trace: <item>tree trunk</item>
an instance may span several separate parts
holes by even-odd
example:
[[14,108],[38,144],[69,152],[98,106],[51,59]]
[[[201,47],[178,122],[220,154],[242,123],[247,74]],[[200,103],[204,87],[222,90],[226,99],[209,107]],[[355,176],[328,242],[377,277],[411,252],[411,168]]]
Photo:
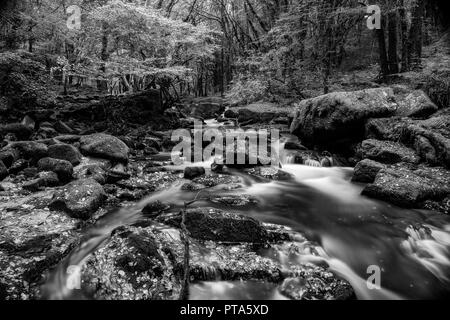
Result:
[[401,29],[401,72],[405,72],[409,71],[408,52],[408,27],[407,14],[405,5],[404,0],[401,0],[401,2],[399,12],[400,21]]
[[396,74],[399,72],[398,59],[398,21],[397,10],[393,9],[388,16],[388,22],[389,46],[388,50],[389,60],[389,70],[390,74]]
[[376,30],[376,34],[378,42],[380,66],[381,68],[381,74],[383,78],[389,75],[389,68],[387,56],[386,46],[385,35],[383,25],[382,28]]
[[422,52],[423,29],[422,24],[423,26],[424,5],[424,1],[417,1],[412,11],[412,19],[410,32],[409,37],[408,54],[409,52],[409,62],[410,66],[416,66],[414,67],[420,66],[421,62]]

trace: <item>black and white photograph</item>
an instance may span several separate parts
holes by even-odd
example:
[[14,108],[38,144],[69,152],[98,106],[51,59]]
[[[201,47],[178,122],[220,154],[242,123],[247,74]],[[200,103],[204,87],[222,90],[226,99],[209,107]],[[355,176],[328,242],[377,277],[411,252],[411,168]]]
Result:
[[100,301],[163,302],[167,319],[204,319],[276,316],[282,308],[298,308],[312,301],[338,301],[335,305],[364,300],[446,300],[450,298],[450,1],[439,0],[0,0],[0,302],[87,301],[96,305]]

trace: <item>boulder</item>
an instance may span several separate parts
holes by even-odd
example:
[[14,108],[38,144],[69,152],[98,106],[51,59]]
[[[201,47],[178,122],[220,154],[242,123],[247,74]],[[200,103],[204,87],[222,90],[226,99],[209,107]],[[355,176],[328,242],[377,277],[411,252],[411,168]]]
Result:
[[114,161],[118,162],[127,163],[128,159],[129,149],[127,145],[119,139],[110,135],[99,133],[97,134],[93,134],[88,136],[84,136],[80,138],[81,150],[84,155],[90,156],[97,157]]
[[354,170],[354,174],[352,180],[353,182],[368,183],[373,183],[376,177],[376,176],[382,169],[386,168],[386,166],[378,162],[372,160],[366,159],[363,160],[357,164]]
[[398,116],[416,118],[424,118],[428,117],[438,111],[438,108],[422,90],[416,90],[410,94],[404,99],[399,101],[399,106],[396,113]]
[[238,118],[239,115],[238,112],[232,109],[229,109],[225,111],[224,115],[225,117],[230,119],[234,119]]
[[184,178],[187,179],[191,180],[204,175],[206,174],[205,168],[201,167],[186,167],[184,173]]
[[53,172],[39,172],[39,177],[23,184],[23,189],[33,192],[36,192],[43,188],[50,187],[54,187],[58,185],[59,185],[59,180],[57,174]]
[[81,162],[82,158],[82,156],[78,149],[71,145],[67,144],[54,144],[56,145],[49,146],[48,149],[48,153],[49,157],[56,159],[65,160],[70,162],[73,166],[77,166]]
[[106,197],[103,187],[93,179],[89,178],[75,181],[67,185],[61,190],[56,193],[49,207],[52,210],[60,210],[68,213],[71,217],[85,220],[90,218],[102,204]]
[[299,103],[291,128],[291,133],[296,135],[306,144],[310,146],[315,146],[319,145],[332,148],[335,147],[348,146],[355,142],[363,140],[365,126],[368,119],[373,118],[382,118],[393,115],[397,108],[393,90],[389,88],[376,88],[352,92],[336,92],[303,101]]
[[[209,240],[218,242],[239,243],[263,243],[267,242],[269,238],[269,234],[259,222],[251,218],[227,212],[212,208],[195,208],[186,211],[186,226],[192,237],[201,240]],[[180,227],[181,219],[181,214],[179,213],[174,215],[162,216],[160,218],[162,222],[173,226]]]
[[0,125],[0,135],[13,134],[20,140],[26,140],[30,138],[33,133],[33,128],[32,128],[25,124],[19,123],[11,123],[13,124]]
[[8,169],[3,162],[3,161],[0,160],[0,181],[4,180],[9,174],[8,171]]
[[386,141],[381,141],[372,139],[363,141],[357,153],[359,155],[364,159],[368,159],[388,164],[393,164],[402,162],[413,163],[419,163],[420,159],[413,149],[408,148],[401,144],[396,142]]
[[448,196],[450,192],[450,172],[442,168],[432,168],[421,166],[415,169],[407,169],[403,164],[396,167],[382,169],[377,175],[373,184],[368,185],[363,191],[363,195],[393,203],[399,206],[409,208],[419,208],[423,207],[423,203],[428,200],[441,200]]
[[8,150],[4,150],[0,151],[0,161],[2,161],[8,168],[12,166],[12,165],[19,157],[19,155],[17,151],[13,149],[6,149]]
[[38,169],[41,171],[48,171],[55,172],[58,176],[59,180],[62,182],[67,182],[73,179],[73,166],[69,161],[52,158],[48,157],[46,158],[42,158],[38,163]]
[[40,159],[48,156],[48,149],[47,145],[39,142],[33,141],[23,141],[19,142],[13,142],[9,144],[6,148],[11,149],[18,151],[19,157],[36,162]]
[[175,269],[171,262],[173,255],[164,243],[160,236],[149,228],[144,229],[127,227],[116,230],[104,245],[104,249],[95,251],[87,260],[82,272],[82,292],[89,292],[94,299],[101,300],[155,300],[159,299],[166,300],[175,300],[179,297],[180,287],[179,275],[174,275]]
[[375,119],[368,122],[366,129],[367,137],[382,140],[399,141],[408,146],[415,149],[418,155],[425,161],[431,165],[437,165],[450,167],[450,115],[443,114],[426,120],[413,120],[406,118],[399,118]]

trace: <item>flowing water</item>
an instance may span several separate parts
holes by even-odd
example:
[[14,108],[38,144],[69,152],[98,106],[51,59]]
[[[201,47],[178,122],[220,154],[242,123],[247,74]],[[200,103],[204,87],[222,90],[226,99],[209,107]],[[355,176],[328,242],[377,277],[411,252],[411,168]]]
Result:
[[[298,263],[308,262],[327,263],[335,274],[349,281],[359,299],[427,299],[448,297],[450,289],[450,216],[426,211],[401,209],[383,202],[370,199],[360,196],[363,186],[351,182],[352,168],[316,168],[293,164],[287,151],[283,156],[283,170],[296,177],[290,181],[263,181],[238,171],[231,172],[245,180],[245,187],[226,194],[250,194],[259,201],[256,205],[233,211],[255,218],[263,222],[278,224],[292,228],[320,245],[320,256],[297,256]],[[180,190],[181,181],[168,190],[154,194],[131,208],[122,209],[101,219],[95,228],[85,235],[83,244],[54,271],[46,286],[48,297],[54,299],[73,298],[65,285],[67,280],[65,270],[70,265],[81,265],[100,246],[107,240],[112,230],[123,225],[129,225],[139,220],[141,209],[148,203],[158,200],[180,208],[185,201],[192,200],[195,194]],[[274,285],[255,282],[224,282],[218,281],[192,285],[191,299],[284,299],[277,291]],[[366,283],[368,267],[374,265],[381,267],[381,290],[369,290]],[[204,200],[195,205],[222,208],[217,204]],[[212,162],[197,164],[208,168]]]

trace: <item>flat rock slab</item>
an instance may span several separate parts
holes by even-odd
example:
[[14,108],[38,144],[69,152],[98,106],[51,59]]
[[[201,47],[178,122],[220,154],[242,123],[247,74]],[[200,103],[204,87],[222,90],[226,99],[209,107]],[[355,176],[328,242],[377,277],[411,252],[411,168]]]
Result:
[[450,194],[450,172],[442,168],[434,168],[422,167],[410,170],[405,168],[398,167],[396,168],[382,169],[377,175],[373,184],[368,185],[363,191],[363,195],[393,203],[402,207],[413,208],[419,208],[423,207],[423,203],[428,200],[442,200]]
[[368,159],[376,161],[387,164],[394,164],[404,162],[416,164],[420,162],[420,158],[415,152],[415,151],[401,144],[396,142],[386,141],[381,141],[372,139],[363,141],[358,151],[359,155],[364,159]]
[[[213,208],[198,208],[196,209],[190,209],[186,211],[186,226],[193,238],[204,240],[210,240],[218,242],[239,243],[264,243],[270,240],[269,234],[259,222],[251,218]],[[177,214],[161,216],[159,221],[177,227],[181,225],[181,213],[175,213]]]

